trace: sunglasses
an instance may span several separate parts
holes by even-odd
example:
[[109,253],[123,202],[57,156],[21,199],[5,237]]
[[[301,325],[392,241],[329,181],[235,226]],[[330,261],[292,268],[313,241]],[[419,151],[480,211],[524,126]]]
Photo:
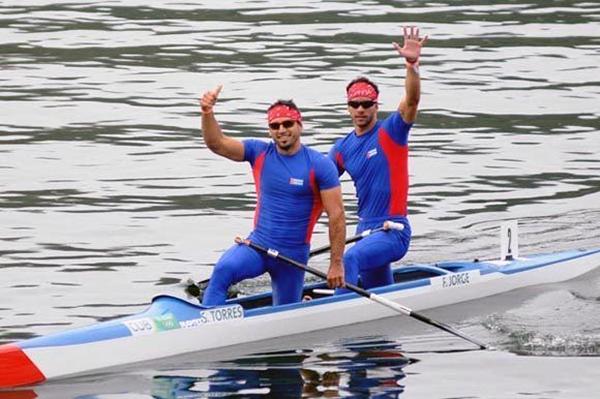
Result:
[[374,101],[368,100],[366,101],[349,101],[348,100],[347,105],[355,109],[357,109],[361,106],[365,109],[366,109],[370,108],[376,104],[378,104]]
[[279,130],[280,126],[282,126],[287,129],[292,127],[294,126],[296,122],[293,120],[286,120],[282,122],[277,122],[269,123],[268,125],[270,129],[275,130]]

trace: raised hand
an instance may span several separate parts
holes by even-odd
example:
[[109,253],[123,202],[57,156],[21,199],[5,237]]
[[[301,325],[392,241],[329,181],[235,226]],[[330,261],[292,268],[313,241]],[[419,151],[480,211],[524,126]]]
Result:
[[398,43],[394,42],[393,41],[393,45],[400,55],[404,57],[409,64],[417,63],[419,59],[421,51],[421,47],[427,42],[428,36],[422,37],[424,38],[419,38],[419,28],[412,26],[410,27],[403,27],[404,35],[404,44],[402,48]]
[[205,92],[200,99],[200,105],[202,113],[205,114],[211,113],[221,91],[224,85],[220,85],[214,89],[210,91]]

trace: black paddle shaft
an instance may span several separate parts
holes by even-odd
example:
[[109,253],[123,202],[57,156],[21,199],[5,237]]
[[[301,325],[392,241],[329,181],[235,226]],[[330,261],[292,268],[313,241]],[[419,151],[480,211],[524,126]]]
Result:
[[[402,223],[390,221],[386,221],[382,226],[377,228],[373,229],[366,230],[361,233],[348,238],[345,241],[345,245],[358,241],[372,234],[383,231],[398,230],[403,230],[404,226]],[[331,249],[331,245],[325,245],[310,251],[309,257],[311,257],[327,252]]]
[[[311,257],[327,252],[331,249],[331,245],[325,245],[310,251],[309,256],[310,257]],[[356,242],[365,237],[365,235],[359,234],[354,236],[353,236],[346,239],[345,242],[346,245],[352,243]],[[378,231],[382,231],[383,229],[384,228],[379,228],[369,232],[372,233]]]
[[[350,237],[345,240],[345,245],[358,241],[370,235],[382,231],[397,230],[401,230],[405,227],[400,223],[388,221],[384,223],[384,225],[378,228],[366,230],[361,233],[354,236]],[[189,296],[201,299],[210,279],[207,279],[196,283],[192,281],[187,281],[184,290]],[[309,257],[311,257],[327,252],[331,249],[331,245],[324,245],[309,252]],[[230,294],[228,291],[228,298],[237,297],[238,292],[234,290]],[[318,270],[314,271],[318,273]],[[230,287],[230,291],[232,291]]]
[[[491,349],[485,344],[459,331],[448,325],[415,312],[410,309],[364,289],[353,284],[346,283],[345,288],[403,314],[414,318],[420,321],[452,334],[476,345],[481,349]],[[244,244],[256,250],[267,254],[272,257],[285,262],[290,265],[327,280],[327,274],[321,271],[296,261],[281,254],[276,250],[266,248],[254,243],[249,240],[245,240],[240,237],[236,237],[235,241],[240,244]]]

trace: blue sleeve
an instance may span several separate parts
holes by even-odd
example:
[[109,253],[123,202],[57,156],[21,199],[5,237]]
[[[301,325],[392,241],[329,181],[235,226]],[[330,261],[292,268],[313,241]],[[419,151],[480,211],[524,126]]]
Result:
[[242,141],[244,148],[244,161],[250,162],[253,165],[258,155],[264,151],[268,145],[268,144],[262,141],[254,139],[247,139]]
[[333,145],[328,154],[328,158],[333,162],[336,167],[338,172],[338,176],[340,176],[344,173],[345,169],[344,166],[341,152],[340,152],[338,147],[339,141],[335,141],[337,142]]
[[323,155],[319,154],[320,155],[315,162],[315,175],[317,184],[320,190],[325,190],[330,189],[336,187],[340,185],[337,169],[331,159]]
[[408,139],[409,131],[412,126],[412,123],[406,123],[402,118],[400,113],[396,111],[390,114],[383,122],[383,126],[393,140],[400,145],[405,146],[408,144]]

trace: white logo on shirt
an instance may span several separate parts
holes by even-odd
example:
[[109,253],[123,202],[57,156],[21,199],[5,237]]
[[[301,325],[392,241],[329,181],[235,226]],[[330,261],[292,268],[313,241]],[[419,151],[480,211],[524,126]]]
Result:
[[377,148],[374,148],[372,149],[367,152],[367,159],[368,159],[376,155],[377,155]]
[[303,186],[303,179],[292,178],[292,176],[289,181],[289,183],[290,185]]

